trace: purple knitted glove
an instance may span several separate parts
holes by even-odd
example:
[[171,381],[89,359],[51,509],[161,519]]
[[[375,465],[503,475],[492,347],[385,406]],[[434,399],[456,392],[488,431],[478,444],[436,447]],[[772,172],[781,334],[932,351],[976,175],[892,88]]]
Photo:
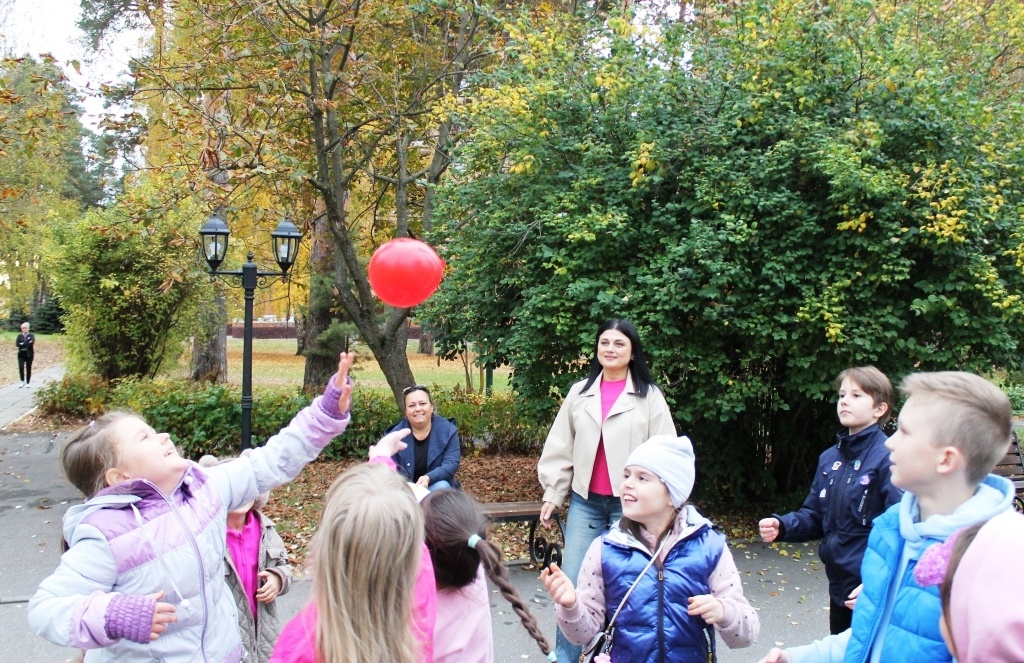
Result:
[[[334,376],[332,375],[320,401],[320,407],[330,417],[336,419],[345,419],[350,414],[347,412],[340,412],[338,409],[338,401],[343,391],[335,386]],[[347,376],[346,381],[349,386],[353,385],[354,383],[351,377]]]
[[149,643],[152,630],[152,624],[156,606],[156,600],[142,595],[124,595],[118,594],[113,597],[107,608],[104,627],[108,637],[112,639],[119,639],[124,638],[135,642],[144,644]]

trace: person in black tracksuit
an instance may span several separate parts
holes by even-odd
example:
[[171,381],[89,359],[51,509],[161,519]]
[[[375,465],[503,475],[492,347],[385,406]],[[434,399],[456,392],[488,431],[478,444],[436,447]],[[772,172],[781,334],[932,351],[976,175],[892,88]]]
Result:
[[895,396],[891,382],[881,371],[871,366],[846,369],[836,379],[839,395],[837,413],[844,428],[836,434],[836,443],[820,455],[816,473],[807,497],[799,509],[784,515],[775,514],[760,521],[759,526],[763,541],[799,542],[822,539],[819,551],[829,582],[830,608],[830,632],[835,635],[849,628],[853,611],[845,605],[852,591],[861,584],[861,564],[873,519],[901,499],[902,492],[891,484],[889,452],[885,445],[887,437],[882,428],[890,416]]
[[21,326],[21,332],[16,339],[16,345],[18,352],[18,356],[19,374],[21,383],[20,387],[28,387],[31,380],[31,369],[34,356],[34,347],[35,337],[30,331],[30,323],[24,322]]

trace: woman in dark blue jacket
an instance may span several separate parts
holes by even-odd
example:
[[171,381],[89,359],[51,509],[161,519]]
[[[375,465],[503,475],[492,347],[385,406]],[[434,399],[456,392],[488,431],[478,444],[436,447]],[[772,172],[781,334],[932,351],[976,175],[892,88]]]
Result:
[[393,457],[399,471],[409,480],[431,491],[443,488],[461,488],[455,476],[461,461],[460,441],[454,421],[435,414],[429,390],[421,385],[414,385],[403,390],[405,417],[387,432],[410,427],[411,433],[402,439],[408,446]]

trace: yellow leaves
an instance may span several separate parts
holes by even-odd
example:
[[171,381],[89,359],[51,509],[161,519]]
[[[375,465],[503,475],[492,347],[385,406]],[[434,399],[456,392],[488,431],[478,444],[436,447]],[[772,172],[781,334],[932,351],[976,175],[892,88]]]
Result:
[[641,142],[636,158],[631,162],[631,169],[630,178],[633,188],[637,187],[643,182],[644,178],[656,170],[659,165],[657,161],[652,158],[652,153],[655,147],[655,143],[651,142]]
[[[853,231],[861,233],[866,229],[868,220],[872,219],[874,216],[873,212],[865,211],[856,217],[847,219],[837,225],[837,230],[841,232],[848,231]],[[844,209],[848,209],[848,206],[844,205]]]

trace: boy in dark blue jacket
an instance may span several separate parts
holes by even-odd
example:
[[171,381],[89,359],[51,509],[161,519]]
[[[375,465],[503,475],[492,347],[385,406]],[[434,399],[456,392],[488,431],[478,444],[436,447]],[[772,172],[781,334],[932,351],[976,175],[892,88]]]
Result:
[[890,483],[889,450],[884,446],[887,438],[882,428],[890,417],[895,395],[890,379],[873,366],[848,368],[835,379],[838,392],[837,415],[844,428],[836,434],[836,443],[821,454],[815,477],[807,497],[799,509],[784,515],[775,514],[758,522],[762,539],[767,542],[780,541],[796,542],[823,539],[819,551],[829,582],[830,606],[830,633],[836,634],[850,628],[853,610],[844,604],[861,581],[860,569],[873,519],[901,499],[901,491]]

